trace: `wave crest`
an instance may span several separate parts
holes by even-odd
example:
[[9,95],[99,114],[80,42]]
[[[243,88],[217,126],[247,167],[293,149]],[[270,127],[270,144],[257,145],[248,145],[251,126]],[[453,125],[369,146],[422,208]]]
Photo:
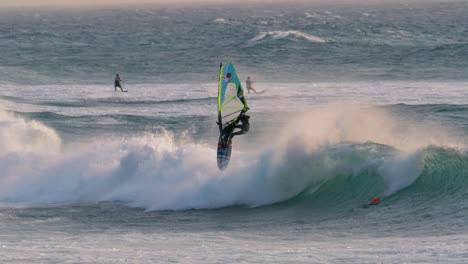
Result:
[[22,153],[26,152],[51,151],[55,152],[59,150],[61,145],[61,140],[54,130],[35,120],[26,120],[8,113],[4,111],[0,110],[0,155],[11,152],[18,152]]
[[228,21],[226,19],[220,18],[218,18],[212,21],[215,23],[226,24],[228,24]]
[[[467,186],[468,177],[463,173],[468,167],[468,159],[459,151],[431,150],[433,144],[448,146],[450,140],[442,136],[443,130],[413,127],[410,131],[402,129],[408,125],[397,121],[389,114],[370,107],[365,108],[339,104],[320,108],[292,121],[276,139],[274,146],[256,152],[245,152],[236,148],[230,166],[226,171],[220,172],[217,167],[215,146],[202,144],[186,139],[179,139],[168,133],[102,140],[50,152],[50,146],[60,148],[60,140],[53,130],[43,125],[3,113],[1,117],[0,130],[4,137],[13,134],[26,134],[0,153],[0,202],[34,204],[72,203],[107,201],[124,201],[131,205],[153,210],[174,210],[219,208],[239,205],[253,207],[268,205],[286,201],[305,194],[307,203],[318,207],[338,205],[347,208],[354,208],[365,203],[372,195],[385,196],[393,195],[415,184],[425,183],[420,189],[424,191],[429,186],[441,186],[431,183],[432,179],[442,180],[452,175],[458,186]],[[45,144],[35,145],[35,152],[31,154],[28,147],[37,139],[43,139]]]
[[300,39],[304,39],[311,42],[318,43],[326,43],[330,41],[327,39],[312,35],[296,30],[290,30],[288,31],[275,31],[261,32],[250,41],[260,41],[270,37],[274,40],[281,39],[283,39],[291,37]]

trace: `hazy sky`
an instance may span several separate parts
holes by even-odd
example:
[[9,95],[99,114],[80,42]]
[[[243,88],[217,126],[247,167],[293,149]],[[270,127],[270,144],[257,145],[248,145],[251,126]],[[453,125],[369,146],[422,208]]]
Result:
[[0,0],[0,7],[11,6],[15,7],[30,6],[87,6],[120,5],[124,4],[128,5],[137,4],[160,4],[164,5],[181,4],[187,5],[208,3],[215,4],[238,4],[242,2],[255,3],[285,3],[289,4],[298,2],[303,3],[355,3],[353,2],[364,4],[369,3],[376,4],[384,2],[394,2],[398,3],[417,2],[448,2],[451,0],[233,0],[159,0]]
[[[71,6],[108,5],[132,4],[141,3],[166,3],[172,1],[164,0],[0,0],[0,6]],[[174,0],[180,2],[192,2],[187,0]]]
[[[227,0],[0,0],[0,6],[78,6],[101,5],[120,5],[124,4],[128,5],[135,4],[161,4],[165,5],[176,4],[190,4],[213,3],[230,3],[230,4],[242,2],[262,2],[262,0],[235,0],[235,2]],[[283,0],[268,0],[270,1],[263,0],[263,2],[287,2]],[[311,0],[316,1],[318,0]]]

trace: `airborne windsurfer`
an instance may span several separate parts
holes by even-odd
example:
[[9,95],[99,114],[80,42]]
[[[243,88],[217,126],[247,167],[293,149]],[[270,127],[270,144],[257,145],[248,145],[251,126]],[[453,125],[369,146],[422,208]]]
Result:
[[217,150],[217,162],[219,170],[224,170],[228,165],[231,157],[232,149],[232,137],[244,134],[248,132],[250,128],[249,119],[250,117],[245,113],[249,110],[241,83],[237,75],[233,65],[229,58],[224,64],[220,64],[219,80],[218,85],[218,116],[217,125],[218,123],[220,133]]
[[[236,119],[235,119],[227,126],[222,130],[222,137],[223,141],[225,144],[231,139],[235,136],[242,135],[248,132],[250,128],[250,124],[249,122],[250,116],[246,115],[245,113],[250,108],[245,108],[239,115]],[[235,131],[235,129],[240,129],[239,131]],[[241,125],[238,124],[241,123]]]

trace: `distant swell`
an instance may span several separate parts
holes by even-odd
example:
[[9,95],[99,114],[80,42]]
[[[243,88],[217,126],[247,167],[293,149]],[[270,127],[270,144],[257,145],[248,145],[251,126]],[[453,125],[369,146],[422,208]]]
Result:
[[325,43],[330,41],[327,39],[312,35],[295,30],[290,30],[288,31],[274,31],[262,32],[252,39],[251,41],[258,41],[265,40],[269,38],[273,39],[273,40],[290,38],[303,39],[311,42],[318,43]]
[[100,106],[117,105],[123,107],[133,107],[136,105],[150,105],[173,104],[182,104],[204,102],[210,102],[215,101],[217,97],[193,98],[182,99],[162,100],[127,100],[124,98],[116,98],[94,99],[89,99],[73,101],[45,101],[39,102],[33,101],[29,101],[22,99],[11,98],[4,96],[2,98],[17,102],[34,104],[47,106],[70,107],[93,107]]
[[123,124],[136,124],[140,125],[153,124],[168,125],[181,124],[185,123],[187,119],[194,118],[191,116],[183,117],[179,117],[175,120],[174,118],[155,116],[134,115],[124,114],[91,115],[73,116],[64,115],[51,112],[43,111],[45,112],[14,112],[19,116],[23,116],[29,119],[39,120],[45,122],[51,122],[58,121],[65,122],[69,121],[70,123],[75,122],[81,122],[88,123],[99,122],[105,120],[113,120],[112,124],[120,123]]

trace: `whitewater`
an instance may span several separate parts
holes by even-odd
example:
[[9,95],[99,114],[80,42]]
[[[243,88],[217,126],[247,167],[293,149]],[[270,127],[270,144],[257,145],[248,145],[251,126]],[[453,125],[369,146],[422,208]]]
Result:
[[[250,135],[236,140],[232,163],[226,172],[220,172],[216,165],[216,117],[208,110],[216,108],[216,98],[209,96],[216,87],[207,83],[195,93],[186,89],[186,85],[171,85],[172,91],[189,99],[160,98],[158,89],[147,90],[143,101],[141,95],[114,93],[111,87],[91,87],[95,92],[86,97],[72,95],[76,90],[83,92],[91,88],[63,88],[60,103],[50,101],[58,87],[15,87],[15,93],[23,95],[21,100],[4,91],[0,127],[2,149],[0,155],[2,174],[0,189],[2,227],[5,231],[3,249],[12,260],[22,259],[26,243],[10,253],[18,244],[18,220],[23,225],[31,225],[30,233],[44,239],[43,231],[52,229],[62,234],[46,235],[52,241],[40,243],[45,247],[65,247],[73,257],[70,261],[93,262],[95,254],[103,254],[103,262],[113,261],[115,252],[125,255],[131,252],[130,241],[152,240],[144,246],[150,248],[157,234],[162,231],[167,232],[163,237],[171,241],[160,250],[170,251],[170,243],[180,244],[188,238],[223,245],[228,249],[230,244],[207,238],[219,232],[226,233],[228,241],[238,234],[237,248],[239,256],[248,256],[238,244],[266,242],[270,248],[273,237],[280,237],[273,245],[285,248],[294,247],[292,255],[278,256],[279,249],[271,248],[274,261],[283,262],[294,256],[298,262],[316,259],[302,255],[306,252],[322,251],[326,245],[318,242],[325,237],[341,255],[350,250],[348,244],[360,239],[358,249],[385,239],[400,252],[399,243],[414,243],[405,236],[414,231],[414,236],[431,236],[434,224],[438,225],[438,233],[451,241],[466,238],[458,229],[466,225],[466,196],[468,160],[466,153],[466,123],[458,124],[468,109],[466,105],[434,104],[412,105],[387,101],[372,106],[368,101],[380,101],[367,94],[367,99],[346,97],[347,102],[337,99],[325,103],[326,94],[295,95],[305,84],[289,84],[289,96],[274,95],[277,90],[271,89],[270,95],[250,96],[253,129]],[[305,101],[303,106],[280,114],[270,112],[268,106],[274,99],[278,104]],[[79,250],[70,249],[70,242],[57,243],[57,235],[63,240],[68,232],[78,232]],[[307,243],[298,247],[293,240],[287,247],[280,242],[303,229],[308,232],[301,234]],[[111,256],[88,249],[89,238],[105,249],[112,244]],[[457,253],[452,262],[463,261],[463,244],[453,243],[449,248]],[[129,261],[148,261],[147,257],[166,255],[161,251],[150,251]],[[37,253],[60,258],[56,250],[38,248]],[[375,208],[367,206],[370,198],[380,196],[381,204]],[[402,257],[383,252],[384,261],[398,261]],[[404,253],[408,259],[425,257],[425,253],[415,254],[411,251]],[[125,240],[117,245],[105,242],[115,236]],[[317,262],[341,262],[334,258],[316,258]],[[355,261],[370,261],[369,250]],[[430,92],[433,88],[419,88],[422,94]],[[264,253],[251,253],[253,258],[268,255]],[[76,258],[82,254],[88,254],[88,260]],[[29,258],[43,261],[48,258],[39,256]],[[366,88],[361,88],[358,94],[370,93]],[[220,255],[214,254],[209,260],[217,261]],[[187,117],[185,110],[193,108],[192,114]],[[422,122],[429,112],[434,117]],[[446,259],[430,257],[429,261]],[[196,252],[202,248],[191,245]],[[316,83],[318,87],[331,85]],[[272,84],[257,84],[266,87]]]
[[[0,23],[0,149],[0,263],[334,263],[465,263],[468,258],[468,104],[468,80],[463,74],[468,52],[466,36],[455,34],[462,31],[468,9],[464,3],[443,4],[402,6],[358,7],[260,7],[161,8],[149,7],[91,10],[1,10]],[[241,79],[252,75],[255,89],[268,91],[262,95],[246,94],[251,113],[251,128],[248,134],[235,138],[231,163],[224,172],[216,166],[217,126],[217,73],[219,61],[231,56]],[[113,75],[118,71],[129,93],[114,92]],[[373,196],[381,199],[377,206],[368,205]],[[439,10],[428,15],[425,10]],[[448,61],[447,54],[457,55]]]

